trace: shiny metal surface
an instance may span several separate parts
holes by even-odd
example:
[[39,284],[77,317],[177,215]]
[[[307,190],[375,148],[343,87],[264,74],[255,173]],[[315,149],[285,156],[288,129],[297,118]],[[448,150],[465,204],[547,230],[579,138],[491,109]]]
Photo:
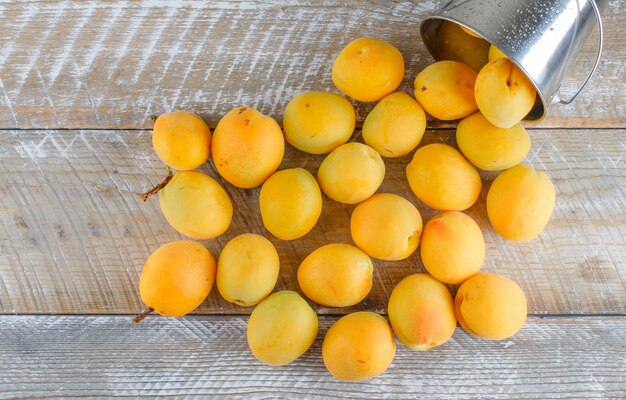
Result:
[[[558,91],[568,67],[575,59],[608,4],[608,0],[595,0],[597,7],[591,4],[592,0],[451,0],[422,23],[420,28],[423,41],[435,59],[450,59],[450,51],[444,48],[451,45],[448,40],[442,40],[439,34],[441,27],[449,21],[469,28],[500,49],[524,71],[537,89],[538,94],[536,104],[525,119],[530,120],[539,120],[545,117],[549,105],[560,102],[566,104],[572,101],[578,93],[574,94],[571,99],[561,101]],[[589,76],[594,72],[597,61]]]

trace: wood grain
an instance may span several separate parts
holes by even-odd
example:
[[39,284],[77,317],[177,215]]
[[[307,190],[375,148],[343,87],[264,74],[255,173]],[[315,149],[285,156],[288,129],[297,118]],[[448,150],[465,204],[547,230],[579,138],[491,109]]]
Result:
[[0,398],[122,397],[127,398],[176,396],[234,398],[403,398],[445,399],[472,398],[560,399],[623,398],[626,391],[626,318],[606,318],[602,320],[586,318],[530,319],[517,335],[505,341],[484,341],[471,336],[459,328],[450,341],[434,350],[417,353],[398,343],[397,353],[391,367],[381,376],[365,382],[355,383],[337,381],[326,372],[321,356],[321,342],[326,331],[335,319],[322,316],[317,340],[306,354],[288,366],[276,368],[263,365],[251,355],[245,340],[246,319],[239,317],[190,317],[177,320],[151,316],[139,326],[131,325],[129,317],[101,316],[96,317],[4,316],[0,318],[0,354],[4,355],[0,368]]
[[[406,75],[401,90],[411,93],[414,76],[432,61],[419,37],[418,22],[436,7],[441,1],[380,0],[335,2],[326,0],[236,1],[203,2],[192,0],[160,1],[62,1],[3,1],[0,12],[0,128],[144,128],[150,126],[149,115],[177,109],[196,111],[214,125],[220,117],[233,107],[241,105],[251,106],[280,119],[286,102],[297,93],[310,90],[335,90],[330,79],[331,64],[339,49],[351,40],[364,35],[386,39],[400,48],[406,60]],[[604,57],[590,85],[571,106],[551,108],[548,119],[538,123],[537,127],[626,127],[626,81],[623,61],[626,57],[622,28],[626,25],[625,0],[611,1],[604,18],[606,29]],[[593,34],[564,85],[564,93],[570,93],[583,80],[592,64],[598,37]],[[372,105],[357,104],[359,121],[363,120]],[[447,123],[431,122],[431,126],[451,126]]]
[[[162,215],[156,198],[142,204],[138,195],[162,179],[166,171],[151,149],[150,131],[35,130],[31,131],[4,131],[0,136],[0,309],[4,313],[135,313],[143,309],[136,288],[143,264],[150,253],[162,244],[182,237],[169,226]],[[626,167],[624,130],[531,130],[533,145],[526,162],[551,175],[557,190],[557,202],[551,221],[539,238],[529,243],[506,242],[490,229],[485,208],[485,196],[495,173],[483,173],[485,183],[480,199],[468,212],[482,228],[486,242],[487,254],[484,270],[501,273],[517,281],[527,294],[530,314],[569,314],[626,313]],[[281,273],[276,289],[297,289],[296,270],[302,259],[311,251],[324,244],[336,242],[350,243],[349,218],[353,206],[345,206],[325,198],[322,216],[315,229],[299,241],[272,240],[281,256]],[[269,235],[263,228],[258,209],[258,190],[243,190],[224,184],[237,209],[229,232],[216,239],[203,242],[216,257],[227,240],[246,231]],[[389,293],[397,282],[408,274],[424,270],[418,253],[401,262],[377,262],[373,290],[363,303],[353,308],[385,312]],[[414,202],[425,220],[434,214],[415,197],[407,186],[404,169],[409,160],[409,156],[398,159],[386,159],[387,175],[381,191],[397,193]],[[287,145],[283,167],[303,167],[315,173],[323,156],[306,155]],[[197,313],[247,313],[251,310],[228,304],[214,290]],[[422,143],[444,142],[455,144],[452,130],[427,131]],[[329,309],[317,307],[319,313],[343,313],[351,309]],[[222,181],[207,163],[201,169]]]

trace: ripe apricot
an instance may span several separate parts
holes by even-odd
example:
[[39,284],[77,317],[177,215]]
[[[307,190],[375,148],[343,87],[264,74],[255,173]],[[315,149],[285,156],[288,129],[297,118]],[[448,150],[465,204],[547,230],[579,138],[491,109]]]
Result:
[[447,287],[443,284],[427,274],[412,274],[401,280],[394,288],[389,299],[388,312],[391,324],[396,335],[404,345],[412,349],[423,351],[442,344],[449,340],[453,334],[456,327],[453,299]]
[[530,111],[535,103],[536,91],[534,87],[523,72],[508,58],[495,58],[484,66],[477,75],[475,86],[475,95],[476,103],[481,112],[490,123],[501,128],[509,128],[519,123]]
[[372,312],[357,312],[343,316],[330,327],[325,336],[322,347],[322,355],[326,368],[335,378],[350,381],[361,381],[370,379],[383,373],[391,363],[395,355],[396,347],[392,331],[386,320],[381,316]]
[[519,123],[509,128],[500,128],[490,123],[481,113],[477,112],[461,120],[457,126],[456,133],[457,144],[460,150],[474,166],[483,170],[494,171],[506,169],[518,164],[526,157],[531,145],[530,137],[525,128]]
[[507,338],[515,334],[523,325],[527,317],[527,307],[525,295],[521,288],[513,281],[497,274],[481,273],[470,278],[459,287],[455,300],[455,314],[462,327],[467,331],[481,338],[499,340]]
[[472,30],[464,26],[460,26],[463,31],[469,35],[478,38],[482,38],[481,36]]
[[459,24],[448,21],[443,21],[434,40],[432,47],[436,49],[437,53],[437,59],[442,60],[454,60],[470,66],[477,72],[488,62],[488,51],[490,43],[483,39],[466,33]]
[[292,291],[285,290],[274,293],[258,304],[251,314],[247,325],[247,341],[252,352],[257,359],[270,366],[279,366],[288,364],[296,359],[306,352],[313,343],[317,335],[318,327],[318,319],[315,312],[301,296]]
[[247,233],[238,236],[229,241],[220,254],[217,265],[216,285],[223,298],[232,303],[244,306],[255,305],[271,293],[277,281],[280,265],[278,253],[272,243],[261,235]]
[[358,248],[347,244],[329,244],[316,249],[303,260],[298,269],[297,277],[300,288],[305,296],[319,304],[332,307],[346,307],[354,305],[363,300],[371,290],[373,274],[373,265],[369,256]]
[[410,256],[418,247],[422,230],[422,220],[419,212],[412,203],[400,196],[388,193],[379,193],[358,205],[354,210],[351,216],[350,227],[352,238],[356,245],[372,257],[384,260],[401,260]]
[[555,202],[555,190],[550,178],[543,172],[537,171],[526,165],[520,164],[512,168],[502,172],[493,182],[489,190],[486,201],[488,217],[495,231],[508,240],[527,242],[538,236],[547,223],[553,210]]
[[162,114],[156,119],[153,130],[152,139],[152,143],[156,153],[163,162],[167,165],[178,170],[190,170],[195,168],[204,163],[209,158],[211,143],[211,133],[209,128],[205,122],[200,117],[193,113],[184,111],[176,111]]
[[345,94],[359,101],[368,102],[378,101],[388,94],[394,91],[400,84],[404,75],[404,59],[399,50],[392,45],[382,40],[369,38],[359,38],[349,43],[339,54],[332,65],[332,80],[336,87]]
[[228,195],[218,182],[206,174],[196,171],[178,171],[163,189],[159,190],[159,202],[163,214],[171,226],[179,232],[187,236],[197,239],[210,239],[218,236],[225,232],[230,225],[233,213],[233,207]]
[[436,143],[421,147],[415,152],[412,160],[406,168],[407,179],[412,190],[417,197],[428,206],[437,210],[463,210],[472,206],[478,198],[482,185],[479,173],[476,169],[459,151],[448,145]]
[[165,316],[177,317],[187,314],[199,306],[209,294],[215,280],[216,266],[215,261],[209,251],[202,245],[193,241],[183,240],[168,243],[155,250],[146,261],[140,280],[139,287],[141,299],[148,306],[158,313]]
[[417,101],[407,94],[400,92],[395,92],[384,97],[372,110],[367,116],[363,124],[362,131],[363,140],[383,157],[400,157],[407,154],[416,148],[421,140],[426,128],[426,119],[424,111]]
[[446,211],[434,216],[425,224],[421,239],[420,251],[422,260],[427,271],[435,278],[443,283],[454,284],[461,283],[479,271],[484,261],[485,255],[485,245],[482,233],[479,227],[473,219],[462,212],[454,211]]
[[428,114],[440,120],[457,120],[478,111],[478,107],[474,98],[474,85],[477,74],[470,66],[454,61],[440,61],[428,66],[418,74],[414,82],[415,92],[415,98]]
[[493,45],[491,45],[489,49],[488,56],[488,60],[491,61],[494,59],[499,58],[507,58],[507,57],[500,49]]
[[280,127],[276,121],[270,117],[262,114],[254,109],[246,107],[237,107],[226,114],[218,123],[213,135],[213,160],[218,173],[229,183],[242,188],[253,188],[259,186],[277,169],[281,162],[284,154],[284,138]]
[[340,146],[331,152],[322,162],[317,173],[317,177],[321,190],[330,198],[341,203],[354,204],[361,202],[372,196],[381,185],[385,175],[385,165],[380,155],[372,148],[362,143],[352,142]]
[[283,240],[292,240],[300,238],[309,232],[316,224],[322,209],[322,195],[316,180],[309,172],[302,168],[293,168],[275,172],[262,186],[259,197],[260,211],[263,223],[266,229],[276,237]]
[[329,152],[348,141],[354,131],[356,120],[355,112],[351,103],[345,98],[337,94],[324,92],[307,92],[295,96],[287,105],[284,112],[283,121],[285,136],[288,142],[293,146],[302,151],[313,154],[324,154]]

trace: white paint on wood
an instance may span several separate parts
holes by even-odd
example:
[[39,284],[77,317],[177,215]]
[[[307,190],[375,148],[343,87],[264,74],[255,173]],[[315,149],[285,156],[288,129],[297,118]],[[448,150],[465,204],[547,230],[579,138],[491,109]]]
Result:
[[626,321],[625,317],[530,319],[518,334],[505,341],[484,341],[467,334],[459,328],[450,341],[435,349],[420,353],[407,349],[399,341],[394,362],[383,375],[368,381],[357,383],[336,381],[325,370],[321,356],[321,342],[326,331],[337,318],[321,317],[318,338],[310,350],[292,364],[282,367],[266,367],[252,356],[246,344],[246,319],[239,317],[188,317],[177,319],[150,316],[139,326],[131,324],[129,316],[68,317],[62,316],[0,316],[0,351],[4,362],[0,363],[0,398],[55,397],[126,397],[130,398],[168,396],[272,398],[278,397],[337,398],[430,398],[445,399],[468,398],[574,398],[623,398],[626,391]]
[[[149,131],[5,131],[0,138],[0,204],[0,313],[134,313],[143,309],[136,289],[143,264],[149,253],[166,242],[182,238],[163,219],[156,198],[142,204],[138,196],[162,179],[166,171],[152,150]],[[550,175],[556,185],[557,201],[551,221],[539,238],[529,243],[507,242],[491,230],[486,213],[485,200],[489,185],[496,173],[482,173],[485,184],[479,201],[468,212],[479,224],[486,240],[487,252],[484,270],[501,273],[517,281],[527,294],[530,312],[534,314],[626,313],[626,170],[624,134],[622,130],[530,130],[533,143],[527,162]],[[272,239],[281,256],[282,270],[277,289],[297,289],[296,270],[305,255],[323,244],[337,242],[351,243],[348,225],[352,206],[342,205],[324,198],[324,210],[316,228],[302,240],[290,242]],[[227,233],[216,239],[202,242],[217,256],[227,241],[238,234],[250,231],[270,236],[263,228],[258,209],[258,190],[243,190],[224,184],[236,208],[232,225]],[[415,254],[403,262],[377,262],[373,290],[363,303],[351,309],[370,309],[385,313],[388,296],[395,284],[407,274],[424,270],[419,255]],[[409,156],[398,159],[386,159],[387,176],[381,190],[400,194],[414,202],[425,220],[434,214],[413,195],[406,182],[405,167],[410,160]],[[323,157],[308,155],[287,146],[283,167],[301,166],[315,173]],[[214,290],[198,313],[246,313],[251,310],[228,304]],[[438,130],[426,132],[422,145],[435,142],[454,143],[454,132]],[[321,313],[343,313],[349,309],[318,308]],[[208,163],[200,168],[222,182]]]
[[[411,93],[414,76],[432,60],[419,39],[418,22],[442,2],[437,1],[415,2],[406,0],[357,2],[311,1],[278,1],[206,2],[191,1],[107,2],[63,0],[59,2],[4,2],[5,9],[0,15],[0,72],[2,79],[0,102],[0,126],[27,128],[69,127],[98,128],[144,128],[150,125],[148,116],[176,109],[186,109],[198,112],[214,127],[220,117],[233,107],[243,105],[255,107],[279,120],[286,102],[297,93],[308,90],[335,90],[330,79],[330,65],[341,47],[354,38],[365,35],[383,38],[398,46],[406,60],[406,77],[399,90]],[[625,16],[620,7],[610,6],[606,16],[606,48],[597,75],[572,106],[551,108],[548,119],[534,126],[609,127],[626,127],[626,91],[624,65],[626,47],[621,39]],[[567,94],[583,79],[591,63],[595,42],[592,36],[564,85]],[[363,120],[372,104],[356,104],[359,122]],[[433,122],[431,126],[450,126],[449,122]]]

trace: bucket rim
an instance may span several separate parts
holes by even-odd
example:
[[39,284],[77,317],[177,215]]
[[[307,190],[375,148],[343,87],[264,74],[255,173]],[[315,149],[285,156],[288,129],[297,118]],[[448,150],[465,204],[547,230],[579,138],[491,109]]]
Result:
[[[420,23],[420,35],[423,43],[433,58],[437,61],[443,61],[435,56],[432,49],[425,36],[425,24],[430,21],[437,20],[449,21],[466,28],[481,36],[482,39],[487,41],[491,45],[493,45],[492,41],[488,40],[484,34],[472,27],[471,27],[455,18],[451,17],[434,14],[426,17]],[[508,54],[498,48],[521,70],[536,90],[536,95],[540,98],[542,107],[541,114],[537,118],[527,119],[528,114],[523,120],[524,121],[537,122],[542,120],[546,117],[549,104],[546,100],[543,94],[539,89],[538,85],[523,66]]]

